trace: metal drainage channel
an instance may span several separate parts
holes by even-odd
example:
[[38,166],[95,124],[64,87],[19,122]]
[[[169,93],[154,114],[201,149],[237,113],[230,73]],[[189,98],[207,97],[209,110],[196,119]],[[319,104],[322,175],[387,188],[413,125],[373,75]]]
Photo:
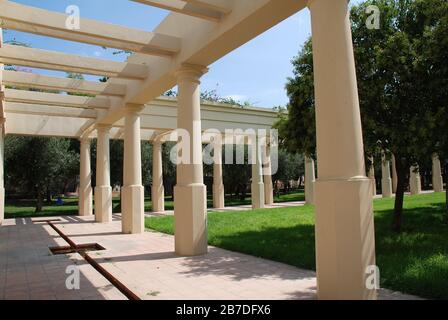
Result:
[[59,254],[78,253],[79,255],[105,278],[117,289],[130,300],[141,300],[138,296],[129,289],[105,269],[92,258],[88,254],[89,251],[98,251],[106,249],[96,243],[92,244],[76,245],[73,241],[53,224],[58,220],[53,220],[49,221],[37,221],[42,223],[46,223],[58,233],[69,245],[69,247],[55,247],[49,248],[53,254]]

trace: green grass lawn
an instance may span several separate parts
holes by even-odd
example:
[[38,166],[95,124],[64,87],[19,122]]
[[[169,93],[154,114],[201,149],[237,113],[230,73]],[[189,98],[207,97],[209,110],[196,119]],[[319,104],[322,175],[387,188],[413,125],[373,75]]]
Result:
[[[406,197],[402,234],[397,234],[391,231],[391,223],[393,199],[379,199],[374,202],[375,214],[377,263],[380,268],[382,287],[429,298],[448,299],[448,226],[443,223],[445,193]],[[257,210],[250,211],[209,214],[209,243],[215,246],[273,260],[308,269],[315,269],[314,206]],[[173,217],[158,217],[146,219],[146,227],[165,233],[173,234]]]
[[[35,207],[36,203],[35,200],[7,200],[5,208],[5,219],[27,217],[47,217],[65,215],[76,215],[78,212],[78,199],[72,198],[74,199],[64,199],[64,206],[57,206],[54,200],[50,205],[45,205],[42,212],[35,214]],[[282,194],[274,198],[275,202],[304,201],[304,195],[303,191],[287,194]],[[234,206],[251,204],[250,194],[243,200],[237,199],[233,200],[226,198],[226,206]],[[113,198],[113,204],[114,212],[118,213],[121,212],[119,198]],[[174,210],[174,204],[170,197],[166,197],[165,205],[166,210]],[[152,208],[152,204],[150,198],[145,198],[145,211],[150,212]],[[213,205],[213,200],[209,196],[208,202],[208,206],[210,209]]]
[[70,215],[74,215],[78,213],[78,199],[64,199],[64,206],[58,206],[55,204],[47,205],[43,207],[43,211],[39,213],[35,214],[35,207],[36,203],[35,200],[7,200],[5,206],[5,218],[8,219],[12,218],[29,217],[43,217],[47,216]]

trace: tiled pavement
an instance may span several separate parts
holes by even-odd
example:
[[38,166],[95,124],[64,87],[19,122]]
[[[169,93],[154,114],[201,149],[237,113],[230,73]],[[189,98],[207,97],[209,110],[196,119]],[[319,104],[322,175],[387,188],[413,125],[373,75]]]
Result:
[[[119,216],[115,216],[111,224],[95,224],[93,218],[65,217],[54,224],[77,244],[98,243],[104,247],[105,251],[91,252],[90,255],[110,273],[141,298],[146,300],[169,299],[179,300],[208,299],[316,299],[316,282],[314,272],[303,270],[283,264],[217,248],[211,247],[208,255],[201,257],[178,257],[173,253],[174,241],[172,236],[151,232],[147,232],[141,235],[122,235]],[[60,299],[64,300],[125,299],[124,296],[78,254],[53,256],[48,247],[68,245],[48,224],[32,223],[40,219],[16,219],[4,221],[0,229],[0,299]],[[65,272],[67,267],[78,265],[81,277],[80,290],[68,291],[65,283],[68,276]],[[412,299],[412,297],[386,291],[381,291],[381,299]]]

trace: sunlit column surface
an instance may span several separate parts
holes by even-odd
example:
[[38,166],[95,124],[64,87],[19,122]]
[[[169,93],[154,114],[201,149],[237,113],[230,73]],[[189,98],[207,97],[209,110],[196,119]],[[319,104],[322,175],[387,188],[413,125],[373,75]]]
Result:
[[90,138],[80,139],[80,171],[79,194],[79,216],[91,216],[93,213],[92,194],[91,177],[92,173],[91,168],[91,142]]
[[410,187],[410,192],[412,195],[416,195],[421,194],[422,190],[421,183],[421,178],[418,166],[412,166],[410,170],[410,179],[409,183]]
[[112,221],[112,189],[110,179],[110,126],[100,126],[97,129],[97,152],[96,175],[95,200],[95,215],[96,221],[104,223]]
[[314,159],[310,157],[306,156],[305,157],[305,199],[307,204],[311,204],[311,205],[315,204],[314,192],[316,179],[315,176],[315,166]]
[[165,212],[165,196],[163,180],[163,174],[162,151],[162,143],[159,141],[154,141],[152,151],[153,151],[153,155],[152,170],[153,168],[152,177],[152,190],[151,188],[152,196],[152,212]]
[[225,207],[225,192],[223,180],[222,156],[222,147],[223,147],[221,143],[214,143],[214,153],[213,176],[213,208],[220,209]]
[[250,148],[252,148],[253,155],[252,156],[252,180],[251,187],[252,205],[253,209],[259,209],[265,207],[265,193],[262,173],[262,165],[261,140],[259,136],[254,136],[250,138],[251,144]]
[[372,157],[371,156],[370,161],[371,162],[368,174],[368,177],[371,181],[372,187],[372,195],[375,197],[377,193],[376,186],[375,169],[374,162],[374,158]]
[[390,198],[393,196],[392,185],[392,181],[390,171],[390,162],[383,154],[382,159],[382,182],[381,180],[382,186],[382,197],[385,198]]
[[435,192],[443,192],[443,179],[441,169],[441,165],[440,160],[437,154],[433,154],[432,164],[432,172],[433,188]]
[[267,145],[266,145],[264,149],[264,158],[263,162],[264,164],[263,175],[265,191],[265,204],[269,206],[274,204],[274,194],[272,178],[272,167],[271,150],[271,146]]
[[144,232],[144,189],[142,185],[141,154],[140,112],[143,107],[139,105],[127,105],[126,109],[124,135],[124,165],[123,176],[124,185],[122,189],[122,231],[126,234],[138,234]]
[[367,268],[375,264],[375,250],[372,196],[372,182],[366,175],[360,112],[348,4],[348,0],[312,0],[308,4],[311,12],[312,24],[316,107],[318,178],[315,185],[316,219],[316,247],[318,295],[319,299],[376,299],[376,290],[366,285],[368,279]]
[[207,242],[207,204],[206,187],[203,181],[203,173],[202,150],[200,96],[200,77],[208,70],[204,67],[195,65],[185,65],[176,73],[178,85],[178,128],[189,133],[189,159],[188,163],[180,163],[177,167],[177,184],[174,191],[175,197],[175,250],[178,255],[187,256],[201,255],[206,254],[208,249]]

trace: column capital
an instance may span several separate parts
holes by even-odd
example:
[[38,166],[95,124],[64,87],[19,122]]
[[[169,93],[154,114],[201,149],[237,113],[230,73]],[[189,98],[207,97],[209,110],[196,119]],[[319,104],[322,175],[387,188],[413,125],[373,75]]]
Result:
[[143,104],[126,104],[125,107],[125,111],[127,114],[132,113],[140,113],[145,107],[145,105]]
[[179,80],[188,80],[192,81],[197,82],[199,83],[199,79],[206,73],[207,73],[209,69],[205,66],[185,63],[181,65],[181,66],[175,73],[176,78]]
[[90,144],[91,142],[91,138],[89,137],[80,137],[79,140],[81,144]]
[[96,126],[96,130],[101,132],[108,131],[112,128],[112,126],[108,124],[97,124]]
[[164,144],[164,142],[158,139],[153,139],[155,140],[151,140],[150,143],[150,145],[151,143],[154,147],[155,145],[160,146]]

